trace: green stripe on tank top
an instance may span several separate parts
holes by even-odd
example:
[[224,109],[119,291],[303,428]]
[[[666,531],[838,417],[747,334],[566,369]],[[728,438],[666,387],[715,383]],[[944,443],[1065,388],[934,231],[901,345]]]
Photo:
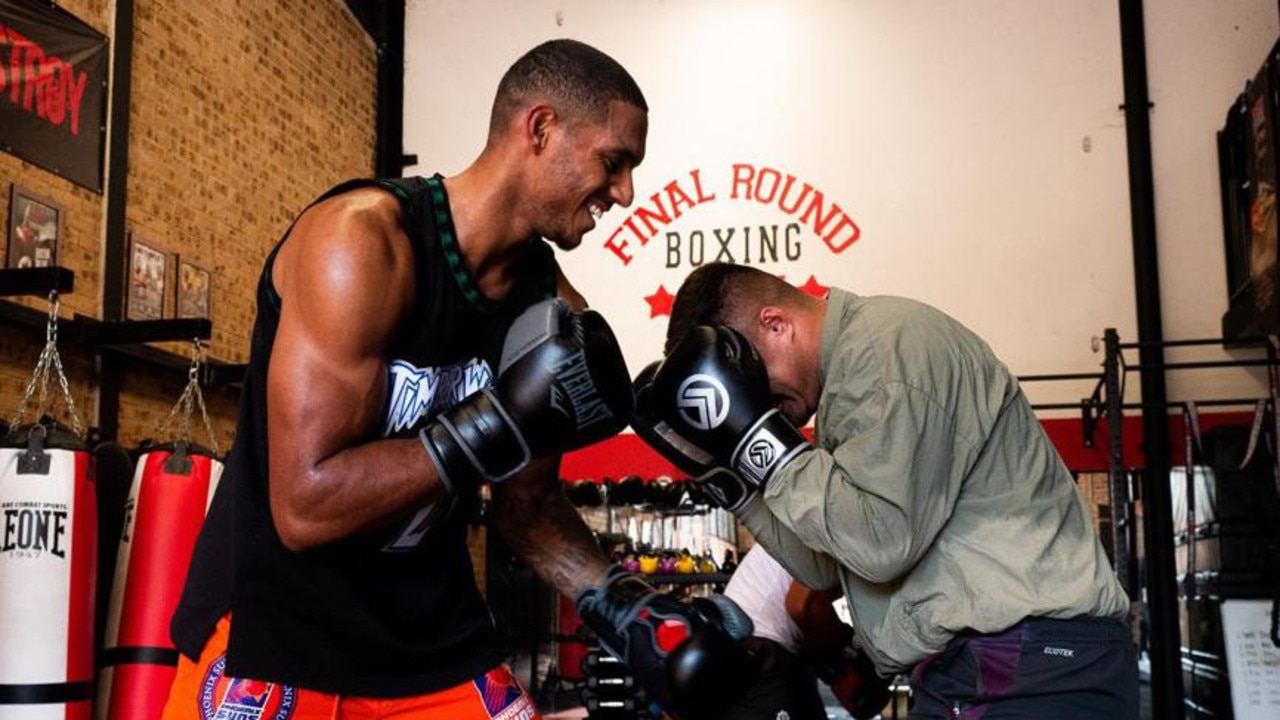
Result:
[[401,206],[405,208],[411,220],[416,220],[416,214],[412,199],[407,190],[398,184],[387,182],[380,182],[381,186],[395,195],[401,202]]
[[437,174],[425,179],[432,196],[436,226],[442,250],[450,271],[467,302],[483,312],[492,312],[495,307],[494,303],[480,293],[471,275],[466,268],[461,255],[441,175]]

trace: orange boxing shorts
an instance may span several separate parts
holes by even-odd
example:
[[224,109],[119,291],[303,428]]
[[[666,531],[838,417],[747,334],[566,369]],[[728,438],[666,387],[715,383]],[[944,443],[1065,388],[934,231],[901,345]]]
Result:
[[224,674],[230,620],[224,617],[219,623],[196,663],[182,655],[161,720],[542,720],[533,700],[504,664],[466,682],[434,693],[395,699],[341,696],[256,680],[229,677]]

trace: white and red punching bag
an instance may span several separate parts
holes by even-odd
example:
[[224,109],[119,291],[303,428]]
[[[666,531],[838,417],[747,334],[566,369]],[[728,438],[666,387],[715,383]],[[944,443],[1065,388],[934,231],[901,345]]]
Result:
[[90,456],[79,436],[39,423],[15,427],[0,445],[0,720],[90,720],[94,676],[94,618],[97,548],[97,509]]
[[184,584],[194,545],[224,466],[212,454],[181,442],[150,449],[139,457],[126,505],[104,637],[96,716],[100,720],[157,720],[161,715],[176,669],[178,653],[170,639],[170,622]]

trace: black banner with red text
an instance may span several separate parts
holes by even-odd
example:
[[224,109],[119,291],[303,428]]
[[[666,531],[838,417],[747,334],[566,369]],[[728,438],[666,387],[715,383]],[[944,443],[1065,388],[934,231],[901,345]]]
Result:
[[108,38],[58,7],[32,0],[0,0],[0,149],[49,170],[87,188],[100,192],[103,184],[102,174]]

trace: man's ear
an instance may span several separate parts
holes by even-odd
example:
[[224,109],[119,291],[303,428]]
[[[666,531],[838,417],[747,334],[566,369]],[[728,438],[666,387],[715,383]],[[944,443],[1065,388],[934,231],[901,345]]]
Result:
[[550,130],[558,118],[554,108],[546,104],[539,104],[530,108],[525,115],[525,138],[536,154],[546,148]]
[[775,334],[784,338],[792,332],[792,318],[786,310],[777,306],[764,306],[759,310],[758,317],[759,332],[763,334]]

